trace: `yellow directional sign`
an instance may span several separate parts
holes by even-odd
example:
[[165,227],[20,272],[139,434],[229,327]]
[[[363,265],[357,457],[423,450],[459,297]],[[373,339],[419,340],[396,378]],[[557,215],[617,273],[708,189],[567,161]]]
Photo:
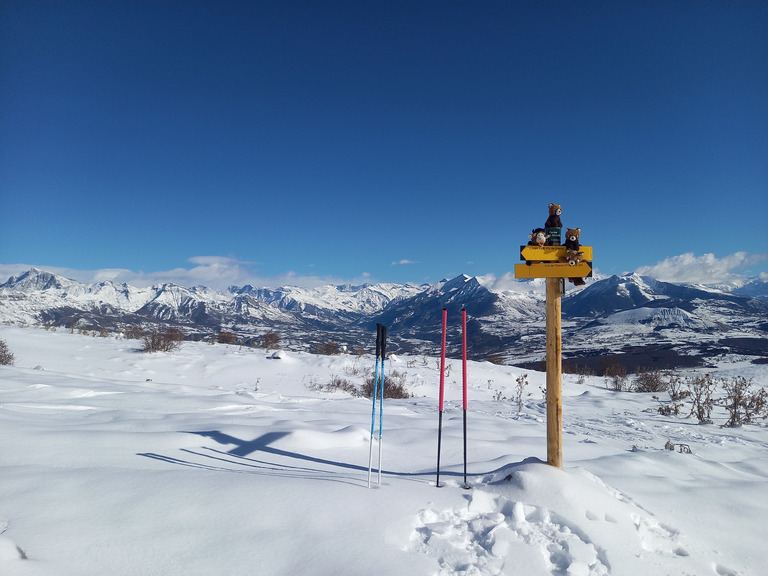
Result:
[[[528,245],[524,246],[520,246],[520,260],[537,262],[536,261],[556,262],[566,257],[567,250],[565,246],[539,246]],[[578,251],[583,252],[582,261],[592,261],[592,246],[581,246]]]
[[571,267],[568,263],[552,262],[548,262],[525,264],[515,264],[515,278],[521,279],[536,278],[577,278],[592,277],[592,263],[583,261]]

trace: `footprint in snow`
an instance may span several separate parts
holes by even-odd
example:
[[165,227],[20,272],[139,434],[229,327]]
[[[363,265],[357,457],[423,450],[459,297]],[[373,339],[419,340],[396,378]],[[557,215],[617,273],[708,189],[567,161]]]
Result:
[[585,576],[607,576],[610,572],[602,551],[577,529],[573,529],[562,518],[542,507],[530,506],[482,491],[474,491],[466,507],[455,510],[438,511],[427,509],[418,514],[411,540],[411,550],[434,555],[440,567],[438,576],[489,576],[513,573],[523,567],[544,566],[552,575]]

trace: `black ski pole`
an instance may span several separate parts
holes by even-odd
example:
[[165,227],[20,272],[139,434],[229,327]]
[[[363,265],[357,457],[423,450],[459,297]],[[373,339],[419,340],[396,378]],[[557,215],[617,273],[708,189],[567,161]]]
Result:
[[378,483],[381,484],[382,468],[382,442],[383,420],[383,402],[384,396],[385,374],[386,344],[387,330],[387,326],[382,326],[381,343],[381,349],[380,400],[379,433],[379,451],[378,474]]
[[447,309],[444,308],[442,316],[442,335],[439,389],[439,411],[438,434],[437,461],[437,467],[436,486],[440,487],[439,481],[440,473],[441,435],[442,437],[442,424],[444,405],[445,362],[446,352],[447,313]]

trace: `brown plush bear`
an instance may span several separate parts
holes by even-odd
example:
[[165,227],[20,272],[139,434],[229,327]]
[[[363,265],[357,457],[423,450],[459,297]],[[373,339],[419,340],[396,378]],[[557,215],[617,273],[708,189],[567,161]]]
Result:
[[580,236],[580,228],[570,228],[566,230],[565,241],[564,245],[568,251],[574,251],[578,252],[580,248],[580,244],[579,240]]
[[562,209],[560,205],[551,203],[549,205],[549,216],[545,224],[545,228],[562,228],[562,223],[560,217],[562,213]]
[[[583,254],[580,250],[580,228],[570,228],[566,230],[565,241],[566,255],[562,260],[572,266],[574,266],[582,261]],[[568,281],[577,286],[585,285],[583,278],[569,278]]]

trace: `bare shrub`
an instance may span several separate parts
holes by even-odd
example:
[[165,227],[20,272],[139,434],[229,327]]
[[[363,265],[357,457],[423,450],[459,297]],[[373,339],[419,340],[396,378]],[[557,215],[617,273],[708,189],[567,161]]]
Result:
[[604,358],[600,364],[602,374],[605,378],[606,386],[612,390],[617,391],[628,391],[631,387],[627,377],[627,370],[616,358]]
[[666,391],[669,385],[664,373],[658,370],[649,370],[644,368],[640,368],[635,375],[634,382],[634,391],[642,393],[656,393]]
[[765,419],[768,415],[767,407],[768,401],[768,394],[763,387],[756,391],[751,390],[752,379],[748,380],[744,377],[738,376],[731,379],[722,381],[722,387],[726,394],[724,405],[729,414],[725,427],[733,427],[751,423],[758,417]]
[[279,346],[280,338],[278,334],[274,332],[268,332],[260,337],[260,341],[261,347],[268,350],[273,349],[277,349]]
[[331,340],[326,341],[328,342],[318,344],[316,348],[316,353],[319,355],[339,355],[341,351],[340,346],[337,341]]
[[616,391],[628,391],[631,389],[631,385],[626,375],[615,374],[605,378],[606,386],[610,389]]
[[348,393],[354,396],[362,396],[362,393],[360,389],[349,381],[336,375],[332,375],[330,381],[325,389],[332,392],[335,391],[339,391]]
[[657,412],[662,415],[668,416],[675,415],[679,415],[680,411],[684,407],[684,402],[678,401],[674,401],[662,402],[658,396],[654,395],[653,398],[655,400],[659,403],[659,407],[657,408]]
[[13,365],[15,361],[15,357],[8,347],[5,341],[0,340],[0,365]]
[[158,352],[160,351],[169,352],[178,347],[184,338],[184,334],[178,329],[174,328],[170,328],[163,331],[156,330],[151,330],[148,334],[144,335],[143,342],[143,350],[147,352]]
[[[384,383],[384,397],[395,399],[407,399],[413,396],[407,389],[406,383],[407,379],[407,373],[398,370],[394,370],[390,373],[385,374]],[[374,374],[370,374],[365,380],[361,390],[363,396],[372,398],[374,393]]]
[[601,375],[609,378],[617,375],[626,377],[627,371],[623,364],[617,358],[604,358],[600,363],[600,371]]
[[217,338],[217,342],[223,344],[237,344],[238,340],[238,336],[234,332],[222,330],[218,333]]
[[700,423],[711,423],[711,412],[715,404],[715,400],[712,396],[717,387],[717,382],[713,379],[711,374],[706,374],[702,376],[694,376],[687,379],[687,391],[691,401],[692,405],[689,415],[695,416]]
[[687,385],[680,376],[670,373],[667,379],[667,391],[672,401],[677,401],[684,400],[690,396],[690,390],[683,388]]
[[[523,409],[524,391],[528,384],[528,377],[526,373],[516,378],[516,394],[515,398],[517,403],[518,409],[518,413],[522,413]],[[528,395],[530,396],[530,392]]]

